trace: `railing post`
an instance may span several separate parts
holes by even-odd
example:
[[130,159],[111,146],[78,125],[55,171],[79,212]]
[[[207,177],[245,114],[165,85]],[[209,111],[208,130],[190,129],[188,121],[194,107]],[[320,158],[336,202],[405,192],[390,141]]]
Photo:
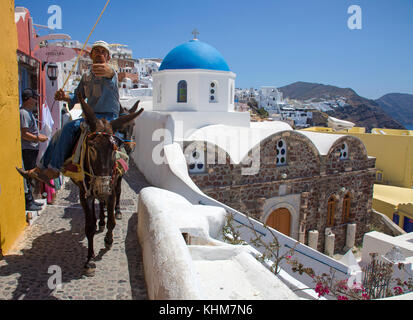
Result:
[[319,232],[316,230],[310,230],[308,236],[308,246],[316,250],[317,250],[318,244],[318,240]]
[[347,225],[346,238],[346,242],[345,251],[347,251],[353,248],[355,244],[356,230],[356,224],[349,224]]
[[324,253],[329,256],[333,256],[334,254],[334,248],[335,236],[332,232],[330,228],[327,228],[325,231],[325,248]]

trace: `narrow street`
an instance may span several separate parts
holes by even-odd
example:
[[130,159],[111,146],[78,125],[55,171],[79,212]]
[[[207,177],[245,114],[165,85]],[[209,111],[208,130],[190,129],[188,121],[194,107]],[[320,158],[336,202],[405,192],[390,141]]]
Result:
[[[123,220],[116,220],[117,225],[114,231],[114,241],[112,249],[107,251],[104,245],[104,237],[106,230],[95,235],[94,246],[96,257],[96,273],[94,277],[85,277],[82,273],[87,254],[87,240],[84,233],[84,214],[79,202],[78,189],[71,181],[67,182],[59,192],[54,205],[48,205],[46,209],[41,212],[40,216],[31,227],[27,227],[16,248],[0,261],[0,299],[11,300],[21,299],[40,300],[50,299],[65,300],[88,300],[92,299],[107,300],[142,300],[147,299],[147,295],[143,269],[141,249],[137,237],[137,215],[138,193],[149,184],[132,162],[130,168],[122,182],[121,208],[123,213]],[[57,275],[56,271],[57,266],[61,269],[62,287],[53,289],[53,276]]]

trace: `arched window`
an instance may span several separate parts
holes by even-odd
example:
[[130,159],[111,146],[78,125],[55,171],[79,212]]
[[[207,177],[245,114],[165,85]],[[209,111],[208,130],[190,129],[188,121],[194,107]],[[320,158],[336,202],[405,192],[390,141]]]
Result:
[[351,198],[349,193],[347,193],[344,198],[343,202],[342,215],[342,223],[345,223],[349,222],[350,218],[351,199]]
[[186,103],[187,101],[187,82],[184,80],[180,80],[178,84],[177,98],[177,102],[180,103]]
[[197,173],[201,173],[205,172],[206,167],[205,164],[205,154],[204,150],[200,149],[194,149],[189,155],[188,160],[189,164],[188,162],[189,173],[192,174]]
[[333,195],[329,198],[328,202],[327,211],[327,218],[326,225],[332,227],[330,226],[334,226],[334,221],[336,205],[336,201],[334,195]]
[[338,151],[339,149],[340,155],[340,160],[347,160],[349,157],[348,151],[348,147],[347,143],[343,142],[339,148]]
[[280,166],[288,164],[287,163],[287,146],[284,140],[280,139],[277,143],[277,147],[276,152],[277,156],[276,161],[276,166]]
[[209,101],[210,103],[214,103],[218,102],[217,95],[218,86],[217,81],[212,81],[211,83],[210,81],[209,92]]

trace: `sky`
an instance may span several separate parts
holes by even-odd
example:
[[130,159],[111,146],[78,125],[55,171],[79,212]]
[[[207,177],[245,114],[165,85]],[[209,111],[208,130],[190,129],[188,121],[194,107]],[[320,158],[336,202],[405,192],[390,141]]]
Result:
[[[396,92],[413,94],[413,0],[258,0],[254,1],[238,0],[145,0],[111,0],[89,41],[90,44],[97,40],[128,45],[133,51],[133,58],[163,58],[175,47],[193,38],[192,31],[197,27],[199,40],[214,46],[224,57],[232,72],[236,73],[236,87],[241,88],[268,86],[283,86],[298,81],[319,83],[354,89],[359,95],[371,99],[376,99],[388,93]],[[48,14],[48,7],[58,5],[62,10],[62,29],[50,32],[69,34],[74,40],[85,41],[96,21],[107,0],[15,0],[15,5],[28,8],[35,24],[47,25],[52,13]],[[350,29],[347,24],[353,13],[347,13],[350,5],[358,5],[361,9],[361,29]],[[44,29],[40,35],[48,33]]]

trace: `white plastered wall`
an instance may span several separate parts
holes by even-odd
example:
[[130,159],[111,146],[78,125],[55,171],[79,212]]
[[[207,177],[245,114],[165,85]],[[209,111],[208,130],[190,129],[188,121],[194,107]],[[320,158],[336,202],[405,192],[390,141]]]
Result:
[[[187,111],[210,112],[229,112],[234,111],[234,106],[233,99],[230,98],[231,86],[234,86],[236,76],[233,72],[209,70],[198,69],[186,70],[164,70],[153,74],[153,92],[154,100],[153,111]],[[184,79],[187,83],[187,103],[177,103],[177,93],[178,83]],[[217,102],[210,102],[209,96],[210,88],[210,83],[214,81],[218,84],[217,91]],[[162,98],[159,100],[160,85],[161,86]]]

